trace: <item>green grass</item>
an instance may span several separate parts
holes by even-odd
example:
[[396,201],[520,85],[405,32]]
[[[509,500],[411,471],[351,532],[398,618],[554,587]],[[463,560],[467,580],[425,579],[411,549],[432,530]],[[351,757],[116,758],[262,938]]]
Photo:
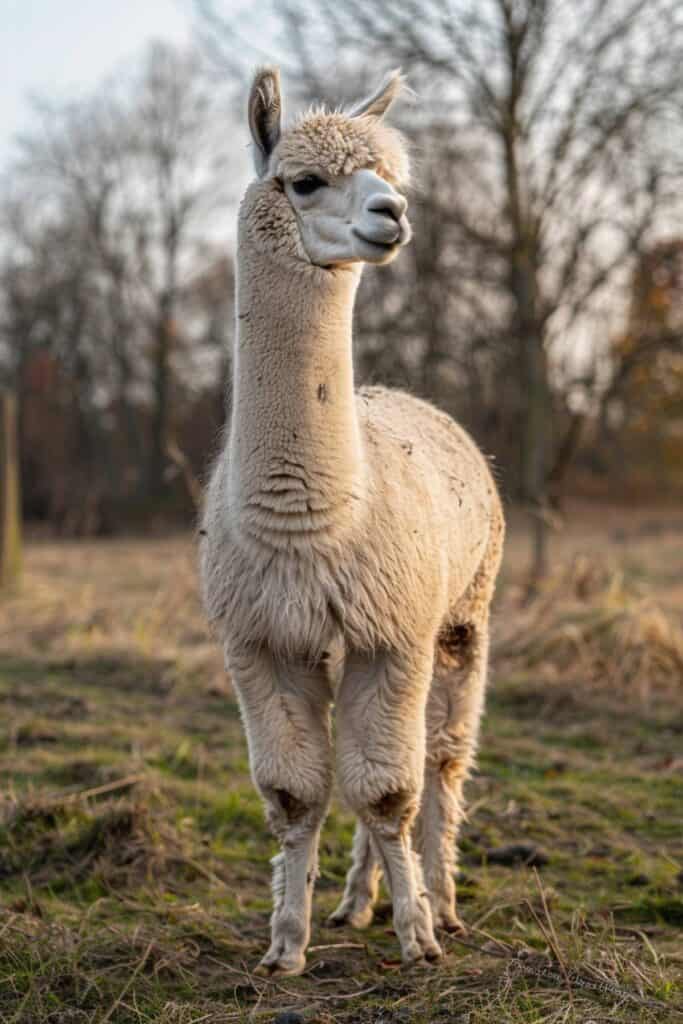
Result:
[[[470,819],[463,828],[458,889],[462,916],[471,929],[464,940],[444,936],[445,960],[437,968],[402,968],[385,893],[373,925],[367,932],[329,930],[323,922],[340,897],[354,822],[335,800],[323,834],[309,966],[303,977],[267,982],[250,973],[268,943],[270,857],[276,852],[248,775],[245,744],[234,699],[221,683],[218,657],[208,644],[203,663],[189,639],[154,655],[148,627],[142,647],[80,640],[65,653],[57,629],[53,649],[37,656],[28,644],[0,652],[0,793],[0,1023],[5,1024],[212,1024],[269,1021],[288,1009],[317,1024],[404,1024],[447,1021],[462,1024],[569,1024],[683,1021],[681,926],[683,922],[683,790],[680,702],[652,702],[647,708],[593,694],[570,678],[547,684],[533,671],[500,672],[491,687],[477,773],[469,785]],[[516,841],[534,842],[548,857],[539,870],[488,863],[490,850]],[[161,632],[170,630],[160,611]]]
[[[279,1008],[301,1005],[311,1020],[392,1021],[414,1020],[551,1021],[572,994],[575,1006],[566,1020],[674,1020],[680,994],[676,948],[683,917],[680,860],[682,789],[680,776],[663,773],[651,761],[677,752],[679,736],[663,711],[657,732],[635,712],[597,715],[587,706],[581,732],[563,731],[561,716],[524,726],[526,694],[517,683],[499,680],[491,695],[477,774],[469,789],[475,811],[462,836],[460,902],[477,950],[446,937],[447,959],[438,969],[405,971],[397,966],[397,948],[385,899],[375,925],[364,935],[328,931],[322,923],[340,895],[353,821],[335,804],[323,836],[312,945],[332,947],[312,952],[306,976],[268,985],[249,974],[268,939],[269,858],[276,849],[265,828],[260,804],[246,775],[244,742],[236,715],[217,712],[225,696],[142,692],[143,709],[102,686],[93,700],[95,665],[76,679],[64,669],[1,661],[0,690],[7,707],[18,693],[23,721],[5,736],[3,789],[13,792],[0,838],[3,943],[0,947],[0,1019],[10,1021],[164,1021],[268,1019]],[[540,872],[487,865],[485,851],[519,839],[535,842],[549,855]],[[562,961],[549,955],[542,895],[559,940]],[[88,710],[76,721],[69,710],[79,697]],[[618,746],[600,741],[605,729],[622,738]],[[45,717],[42,710],[58,694],[62,704]],[[32,690],[31,711],[20,697],[28,684]]]

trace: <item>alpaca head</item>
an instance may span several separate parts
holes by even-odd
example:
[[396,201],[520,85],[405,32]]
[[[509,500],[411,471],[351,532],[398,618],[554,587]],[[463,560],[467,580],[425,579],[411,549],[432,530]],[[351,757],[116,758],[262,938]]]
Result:
[[389,263],[411,238],[411,229],[405,214],[407,203],[400,190],[407,183],[409,171],[407,151],[400,134],[381,120],[403,85],[399,72],[390,73],[377,90],[346,113],[313,109],[284,130],[281,125],[282,106],[278,70],[267,68],[256,73],[249,100],[249,118],[257,176],[245,197],[247,229],[252,240],[280,257],[290,257],[325,269],[363,261],[378,264]]

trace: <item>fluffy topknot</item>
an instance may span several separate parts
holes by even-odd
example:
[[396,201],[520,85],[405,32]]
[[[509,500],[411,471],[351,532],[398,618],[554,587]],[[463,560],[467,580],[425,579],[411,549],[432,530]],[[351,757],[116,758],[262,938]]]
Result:
[[372,115],[351,116],[340,111],[328,112],[318,109],[313,109],[300,117],[283,135],[276,152],[278,161],[294,172],[299,166],[319,170],[321,174],[330,176],[347,175],[362,168],[370,168],[397,188],[406,187],[410,173],[408,152],[403,138],[398,131]]

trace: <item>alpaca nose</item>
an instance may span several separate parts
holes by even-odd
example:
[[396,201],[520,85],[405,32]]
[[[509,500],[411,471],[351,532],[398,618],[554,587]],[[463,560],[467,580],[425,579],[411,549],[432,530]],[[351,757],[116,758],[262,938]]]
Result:
[[406,211],[407,207],[407,202],[404,197],[396,193],[378,193],[368,198],[366,204],[366,208],[368,212],[390,217],[394,222],[398,223]]

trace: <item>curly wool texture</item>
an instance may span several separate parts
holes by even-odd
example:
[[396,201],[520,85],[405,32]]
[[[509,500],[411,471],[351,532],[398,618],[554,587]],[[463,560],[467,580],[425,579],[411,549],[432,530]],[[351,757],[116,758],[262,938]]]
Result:
[[258,252],[267,252],[274,258],[291,257],[310,265],[308,256],[302,244],[299,228],[295,215],[277,180],[269,179],[264,182],[254,182],[249,186],[240,206],[240,228],[249,244]]
[[364,168],[371,169],[397,188],[406,187],[410,177],[410,166],[406,143],[399,131],[372,116],[350,117],[344,113],[312,110],[285,132],[273,155],[273,166],[280,164],[292,169],[300,166],[317,169],[321,174],[330,176],[347,175]]

